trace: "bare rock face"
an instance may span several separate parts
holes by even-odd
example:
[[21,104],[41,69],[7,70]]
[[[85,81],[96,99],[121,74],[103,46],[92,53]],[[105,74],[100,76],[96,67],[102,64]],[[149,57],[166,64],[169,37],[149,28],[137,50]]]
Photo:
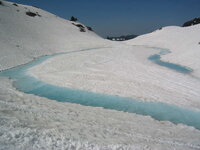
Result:
[[183,26],[184,27],[186,27],[198,24],[200,23],[200,18],[195,18],[191,20],[184,23]]

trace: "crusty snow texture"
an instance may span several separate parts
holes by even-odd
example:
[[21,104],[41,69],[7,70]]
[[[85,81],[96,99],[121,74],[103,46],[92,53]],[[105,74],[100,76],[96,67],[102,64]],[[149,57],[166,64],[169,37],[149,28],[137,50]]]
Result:
[[139,99],[139,100],[152,101],[156,101],[165,103],[179,105],[177,106],[200,109],[200,81],[191,75],[186,75],[155,64],[147,59],[151,55],[160,52],[157,50],[140,46],[134,46],[118,45],[115,47],[98,49],[91,51],[85,51],[63,55],[51,58],[40,65],[34,67],[29,70],[30,74],[46,82],[56,85],[71,88],[108,94]]
[[105,150],[110,149],[122,149],[139,150],[143,149],[172,150],[170,149],[185,150],[200,149],[199,141],[200,137],[200,132],[192,127],[188,127],[180,124],[179,125],[175,125],[169,122],[164,122],[156,121],[149,117],[109,110],[105,110],[101,108],[96,108],[67,103],[61,103],[43,98],[38,97],[31,95],[24,94],[13,89],[8,79],[0,79],[0,150],[22,150],[29,149],[34,150],[43,149],[47,150],[54,149],[58,150],[69,149],[83,149],[88,150],[93,149],[101,149]]
[[[49,59],[41,64],[30,69],[28,73],[44,81],[57,85],[113,95],[136,98],[149,101],[159,101],[199,110],[200,106],[199,98],[200,90],[199,79],[199,44],[200,26],[196,26],[187,28],[172,27],[164,28],[163,30],[139,37],[126,43],[120,43],[108,41],[101,38],[91,31],[80,32],[79,28],[73,25],[71,21],[65,20],[40,9],[28,6],[18,4],[17,6],[10,2],[2,1],[4,5],[0,5],[0,70],[11,68],[28,62],[40,56],[63,52],[94,48],[94,50],[78,52],[59,56]],[[166,121],[156,121],[150,117],[99,108],[89,107],[67,103],[62,103],[23,93],[16,90],[12,85],[12,81],[6,78],[0,77],[0,150],[63,150],[65,149],[96,150],[100,149],[105,150],[111,149],[150,150],[170,150],[174,149],[179,150],[195,150],[200,149],[200,131],[193,128],[180,124],[176,125]],[[172,53],[165,56],[161,59],[178,63],[192,68],[195,71],[190,75],[184,75],[166,68],[161,67],[149,61],[147,58],[151,55],[160,52],[146,46],[166,48],[170,49]],[[29,16],[25,14],[30,11],[38,15],[35,16]],[[145,45],[143,46],[131,46],[133,45]]]

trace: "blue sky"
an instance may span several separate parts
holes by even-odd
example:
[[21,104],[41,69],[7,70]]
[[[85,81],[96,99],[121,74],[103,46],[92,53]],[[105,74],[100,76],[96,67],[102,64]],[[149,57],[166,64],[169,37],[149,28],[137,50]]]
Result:
[[109,36],[115,36],[131,34],[143,34],[154,30],[163,26],[174,25],[182,25],[184,22],[196,17],[200,17],[200,0],[56,0],[13,0],[11,1],[24,4],[37,6],[41,8],[57,15],[63,18],[69,19],[72,15],[73,16],[77,17],[81,23],[85,24],[92,27],[98,34],[104,37]]

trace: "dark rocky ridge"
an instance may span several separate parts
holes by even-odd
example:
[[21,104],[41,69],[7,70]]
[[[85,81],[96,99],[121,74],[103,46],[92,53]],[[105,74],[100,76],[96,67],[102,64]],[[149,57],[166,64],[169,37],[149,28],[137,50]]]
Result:
[[198,24],[200,23],[200,18],[195,18],[191,20],[184,23],[183,26],[184,27],[186,27]]
[[124,36],[114,37],[109,37],[108,35],[107,39],[115,41],[123,41],[132,39],[137,37],[139,35],[122,35]]

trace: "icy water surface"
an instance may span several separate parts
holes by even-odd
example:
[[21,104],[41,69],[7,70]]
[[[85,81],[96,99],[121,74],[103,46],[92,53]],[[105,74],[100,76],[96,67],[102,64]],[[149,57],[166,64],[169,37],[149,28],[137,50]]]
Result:
[[12,69],[6,70],[0,73],[0,76],[5,76],[14,79],[13,86],[24,93],[32,94],[61,102],[67,102],[79,104],[87,106],[102,107],[106,109],[111,109],[121,111],[143,115],[150,116],[155,119],[161,121],[168,121],[172,122],[176,124],[181,123],[187,125],[192,126],[200,130],[200,112],[175,106],[176,105],[171,105],[163,103],[155,102],[147,102],[139,100],[128,98],[121,97],[95,93],[86,91],[67,88],[57,86],[46,83],[35,78],[27,74],[27,69],[39,64],[47,59],[62,54],[56,54],[54,55],[41,57],[25,65],[20,66]]
[[171,63],[162,61],[161,59],[161,55],[165,55],[169,53],[170,53],[170,51],[166,49],[155,48],[153,49],[157,49],[161,51],[159,52],[161,53],[153,55],[148,58],[148,59],[157,64],[161,66],[166,67],[170,69],[174,70],[181,73],[186,73],[184,74],[192,72],[193,70],[190,68],[176,64]]

